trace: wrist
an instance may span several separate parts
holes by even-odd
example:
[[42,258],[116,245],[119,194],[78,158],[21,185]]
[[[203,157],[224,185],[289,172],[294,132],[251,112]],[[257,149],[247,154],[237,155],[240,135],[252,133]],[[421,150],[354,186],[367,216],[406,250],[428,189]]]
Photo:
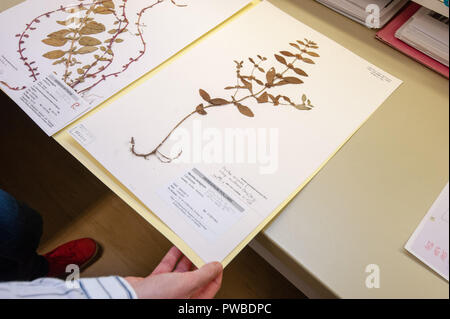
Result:
[[134,294],[137,299],[140,299],[141,297],[139,290],[139,283],[142,279],[143,278],[131,277],[123,277],[124,281],[128,284],[129,288],[133,290]]

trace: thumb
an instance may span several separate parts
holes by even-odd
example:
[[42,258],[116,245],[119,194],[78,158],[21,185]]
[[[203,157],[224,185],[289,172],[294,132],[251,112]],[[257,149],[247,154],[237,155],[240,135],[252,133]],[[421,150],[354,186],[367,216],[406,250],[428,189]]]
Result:
[[193,292],[205,286],[217,278],[223,271],[223,267],[221,263],[217,262],[213,262],[208,264],[207,264],[197,270],[187,273],[189,277],[191,291]]

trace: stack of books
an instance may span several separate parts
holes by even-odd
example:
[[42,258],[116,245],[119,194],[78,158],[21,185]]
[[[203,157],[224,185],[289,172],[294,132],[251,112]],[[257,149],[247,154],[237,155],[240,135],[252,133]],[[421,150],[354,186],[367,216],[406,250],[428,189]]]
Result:
[[433,58],[448,67],[449,65],[449,18],[426,8],[422,7],[399,29],[396,31],[395,36],[406,43],[425,54]]
[[[384,28],[377,33],[377,38],[448,78],[449,76],[449,29],[448,6],[447,8],[447,16],[415,3],[411,2],[403,11]],[[433,0],[444,7],[446,6],[438,0]],[[441,10],[442,13],[446,12]]]
[[354,20],[371,28],[382,28],[409,0],[317,0],[317,1],[338,12]]
[[448,10],[449,4],[449,0],[414,0],[414,1],[422,6],[434,11],[435,12],[448,17],[449,9]]

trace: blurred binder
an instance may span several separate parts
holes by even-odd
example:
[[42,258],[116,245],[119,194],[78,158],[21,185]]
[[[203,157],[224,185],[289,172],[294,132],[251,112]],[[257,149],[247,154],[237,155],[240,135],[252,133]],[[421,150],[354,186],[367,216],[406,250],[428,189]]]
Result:
[[447,17],[449,17],[449,0],[412,0],[420,5],[427,8]]
[[376,37],[387,44],[437,72],[449,79],[448,54],[448,48],[449,44],[448,39],[448,19],[427,9],[423,9],[420,5],[412,2],[387,25],[377,33]]
[[[405,0],[317,0],[317,1],[334,10],[364,25],[375,28],[381,28],[409,1]],[[378,21],[373,20],[378,15]]]
[[422,7],[396,32],[396,37],[418,50],[440,62],[448,67],[449,65],[449,18],[426,8]]

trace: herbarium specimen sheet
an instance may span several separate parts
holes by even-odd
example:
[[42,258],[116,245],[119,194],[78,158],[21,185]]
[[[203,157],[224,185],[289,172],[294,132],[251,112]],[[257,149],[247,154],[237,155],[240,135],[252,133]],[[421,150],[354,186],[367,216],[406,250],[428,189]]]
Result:
[[0,56],[0,87],[44,130],[51,135],[78,117],[107,99],[151,70],[228,18],[248,4],[249,0],[46,0],[28,0],[0,14],[1,39]]
[[369,117],[397,88],[401,81],[354,54],[328,38],[293,18],[267,2],[262,2],[206,39],[144,83],[113,103],[80,123],[71,130],[71,134],[84,148],[133,193],[183,241],[192,249],[194,258],[198,256],[203,262],[222,261],[248,241],[286,202],[301,189]]

